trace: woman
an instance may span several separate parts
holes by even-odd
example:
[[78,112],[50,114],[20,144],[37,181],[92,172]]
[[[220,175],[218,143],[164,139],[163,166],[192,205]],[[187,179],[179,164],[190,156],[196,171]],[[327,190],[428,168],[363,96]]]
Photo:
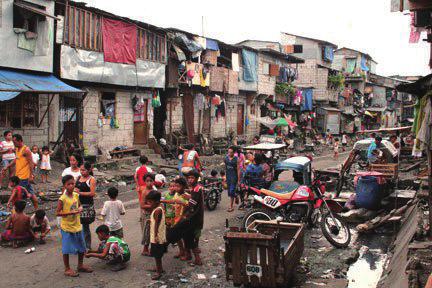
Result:
[[234,210],[233,206],[235,200],[238,204],[238,199],[236,195],[236,189],[240,179],[240,173],[241,173],[238,159],[235,155],[235,148],[231,146],[228,150],[228,153],[224,160],[226,168],[226,176],[228,196],[230,197],[230,208],[226,211],[233,212]]
[[62,173],[62,177],[67,176],[65,175],[70,175],[74,177],[74,178],[76,182],[81,175],[80,168],[80,167],[82,163],[82,158],[76,155],[71,155],[69,158],[70,167],[64,169]]
[[75,185],[79,196],[79,200],[84,210],[81,213],[81,223],[83,228],[86,245],[86,247],[89,251],[91,248],[91,239],[90,224],[94,222],[95,220],[94,198],[96,194],[96,182],[95,178],[91,175],[92,169],[92,165],[86,161],[80,168],[81,176],[77,180]]

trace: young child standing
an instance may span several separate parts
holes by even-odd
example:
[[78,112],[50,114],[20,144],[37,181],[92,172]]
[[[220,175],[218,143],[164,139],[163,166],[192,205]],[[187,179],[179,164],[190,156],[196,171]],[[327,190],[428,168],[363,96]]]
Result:
[[150,222],[151,206],[147,203],[146,199],[147,195],[150,191],[154,190],[154,184],[155,176],[151,173],[147,173],[143,178],[145,185],[139,187],[140,195],[141,219],[141,226],[143,234],[142,241],[143,248],[142,255],[145,256],[150,256],[150,252],[149,248],[150,242]]
[[80,213],[83,211],[79,201],[79,194],[75,192],[75,181],[72,175],[67,175],[62,178],[63,187],[65,192],[59,199],[57,207],[57,216],[63,217],[61,219],[60,229],[62,237],[62,248],[63,260],[65,268],[64,276],[75,277],[80,275],[70,267],[69,258],[70,254],[78,255],[78,272],[90,273],[94,271],[89,267],[83,264],[84,253],[86,252],[86,246],[80,218]]
[[334,159],[337,160],[338,160],[339,154],[339,139],[337,138],[336,137],[333,145],[334,153]]
[[117,200],[118,193],[118,189],[114,187],[110,187],[107,193],[110,199],[111,200],[105,201],[101,214],[104,218],[105,225],[109,228],[109,233],[111,236],[115,236],[119,238],[123,238],[124,236],[122,223],[120,219],[120,215],[125,215],[126,211],[122,202],[123,201]]
[[48,146],[43,146],[42,149],[42,155],[40,165],[40,169],[41,179],[42,183],[49,183],[48,178],[48,176],[51,170],[51,165],[50,161],[51,151],[50,151]]
[[163,202],[165,207],[165,211],[166,223],[167,227],[172,227],[174,224],[175,219],[175,215],[174,200],[176,192],[176,184],[175,182],[171,182],[169,188],[169,189],[164,195],[162,202]]
[[152,280],[157,280],[161,277],[163,272],[162,263],[162,258],[164,253],[166,253],[167,245],[166,236],[165,213],[160,201],[161,201],[161,194],[154,190],[148,193],[147,198],[151,211],[150,220],[150,241],[151,245],[150,251],[151,257],[155,258],[156,266],[154,270],[155,274],[152,276]]
[[30,193],[23,187],[19,185],[20,181],[20,179],[16,176],[12,176],[9,180],[9,187],[13,188],[12,189],[12,192],[7,204],[7,208],[8,206],[11,210],[12,209],[17,201],[29,199],[31,199],[34,207],[36,209],[38,209],[38,203],[37,199],[35,195]]
[[30,223],[30,217],[25,214],[24,210],[26,206],[26,201],[20,200],[15,202],[15,213],[13,213],[7,221],[6,226],[6,230],[1,236],[1,241],[12,241],[13,247],[16,248],[18,247],[18,242],[26,243],[30,242],[34,239],[34,235]]
[[[12,140],[12,131],[7,130],[3,134],[5,140],[0,142],[0,147],[1,163],[1,167],[4,168],[8,167],[11,162],[16,159],[15,152],[15,148],[14,144]],[[13,167],[9,167],[8,171],[7,177],[11,177],[13,176],[15,172]],[[4,173],[0,173],[0,186],[2,186],[2,181],[4,176],[6,176],[5,170]]]
[[35,237],[35,239],[39,239],[39,243],[41,244],[45,244],[45,239],[47,235],[51,230],[49,223],[49,221],[44,210],[38,210],[31,216],[30,220],[30,224]]
[[126,264],[130,259],[130,250],[126,242],[120,238],[116,236],[111,235],[110,228],[106,225],[101,225],[95,230],[98,237],[101,242],[97,251],[90,251],[84,255],[87,258],[92,258],[92,257],[101,259],[106,260],[108,265],[114,265],[110,270],[116,272],[126,268]]
[[[186,193],[185,189],[186,190],[188,186],[187,181],[183,176],[174,180],[176,187],[176,193],[174,199],[175,203],[175,217],[174,224],[178,223],[183,219],[185,207],[188,205],[188,201],[190,198],[190,194]],[[177,243],[179,249],[179,253],[175,257],[183,261],[187,260],[186,256],[185,247],[183,239],[180,239]]]

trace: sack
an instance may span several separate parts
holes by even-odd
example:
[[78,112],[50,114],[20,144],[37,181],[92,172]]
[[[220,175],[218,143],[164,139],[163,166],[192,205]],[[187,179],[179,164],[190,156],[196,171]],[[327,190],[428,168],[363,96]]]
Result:
[[80,215],[80,220],[82,224],[90,224],[94,222],[95,221],[96,213],[95,208],[94,210],[94,205],[86,204],[82,204],[83,210]]

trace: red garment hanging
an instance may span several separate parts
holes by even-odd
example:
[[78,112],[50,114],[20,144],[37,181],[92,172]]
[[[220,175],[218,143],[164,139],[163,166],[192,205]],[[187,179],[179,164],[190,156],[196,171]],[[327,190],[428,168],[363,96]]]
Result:
[[136,64],[137,33],[137,29],[135,25],[127,23],[120,21],[103,18],[102,21],[102,33],[103,43],[104,61],[108,62],[130,64]]

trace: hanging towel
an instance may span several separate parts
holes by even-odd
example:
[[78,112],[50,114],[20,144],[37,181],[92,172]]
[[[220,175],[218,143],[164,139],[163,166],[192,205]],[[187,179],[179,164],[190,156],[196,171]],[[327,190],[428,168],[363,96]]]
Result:
[[121,21],[102,18],[102,35],[103,45],[104,61],[108,62],[130,64],[136,64],[137,31],[136,25],[127,23]]
[[258,62],[257,61],[257,54],[254,52],[244,49],[242,50],[243,68],[243,80],[247,82],[257,82],[258,78],[257,73]]
[[351,74],[354,73],[356,65],[356,59],[346,59],[347,63],[346,72]]
[[155,108],[159,108],[161,105],[160,97],[159,92],[157,89],[153,94],[152,103],[152,107]]
[[366,58],[363,54],[361,60],[361,69],[364,71],[368,72],[370,70],[366,63]]

